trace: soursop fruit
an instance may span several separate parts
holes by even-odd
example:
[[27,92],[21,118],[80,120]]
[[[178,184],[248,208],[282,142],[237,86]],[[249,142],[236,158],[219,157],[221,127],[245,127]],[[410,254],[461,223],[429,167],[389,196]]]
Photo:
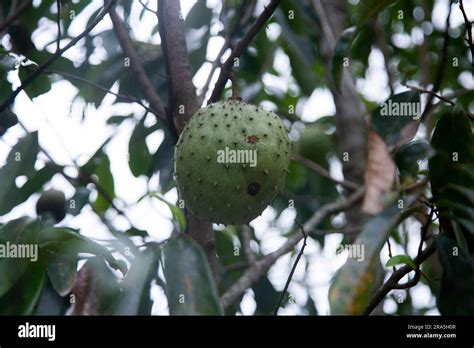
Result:
[[183,130],[175,148],[175,176],[181,197],[192,212],[201,219],[221,224],[245,224],[257,217],[272,201],[283,185],[291,151],[291,144],[281,119],[274,113],[244,102],[232,100],[215,103],[201,109],[192,117]]

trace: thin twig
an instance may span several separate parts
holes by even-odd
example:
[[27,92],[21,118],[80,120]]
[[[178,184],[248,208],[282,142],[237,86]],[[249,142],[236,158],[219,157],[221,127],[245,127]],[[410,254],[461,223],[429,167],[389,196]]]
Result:
[[[246,271],[221,297],[221,303],[224,308],[227,308],[235,302],[245,291],[249,287],[260,278],[263,274],[267,272],[270,268],[279,258],[292,250],[304,236],[300,233],[293,233],[282,246],[273,252],[264,256]],[[339,201],[326,204],[320,207],[306,222],[303,226],[305,231],[310,231],[321,223],[327,216],[349,208],[361,200],[364,194],[364,188],[360,188],[349,196]]]
[[[242,13],[244,8],[247,3],[242,1],[239,7],[237,15],[238,20],[236,20],[234,27],[230,30],[228,30],[225,36],[225,40],[223,45],[216,58],[212,64],[211,70],[203,87],[198,99],[199,104],[200,106],[203,102],[209,89],[210,84],[217,68],[221,67],[222,62],[221,61],[222,57],[227,50],[227,49],[231,48],[231,43],[233,38],[240,28],[246,25],[248,20],[250,20],[253,11],[249,10],[244,14]],[[249,7],[250,9],[255,6],[256,2],[254,1]],[[223,5],[221,15],[225,10]]]
[[147,106],[139,99],[133,96],[124,93],[114,92],[107,88],[92,81],[83,78],[79,76],[68,73],[58,71],[46,70],[45,69],[44,73],[49,74],[58,74],[81,82],[89,85],[103,91],[107,93],[126,100],[137,104],[144,108],[144,109],[152,114],[154,114],[155,111]]
[[[444,39],[443,46],[441,54],[441,60],[438,66],[438,70],[436,76],[436,78],[433,84],[432,92],[436,93],[440,88],[444,75],[446,62],[447,58],[447,50],[450,38],[449,32],[451,12],[453,0],[449,0],[449,5],[448,14],[446,20],[446,27],[444,35]],[[419,121],[424,121],[428,114],[431,110],[433,100],[435,96],[430,93],[424,110],[421,116],[421,120]]]
[[119,17],[114,8],[110,11],[110,15],[116,35],[124,53],[130,60],[130,65],[144,93],[152,108],[156,117],[161,119],[169,124],[168,120],[167,120],[165,107],[161,99],[155,91],[155,88],[149,79],[147,74],[133,45],[133,43],[123,21]]
[[219,99],[226,84],[235,59],[241,56],[241,55],[245,50],[257,34],[266,24],[279,4],[281,0],[271,0],[270,4],[264,8],[265,9],[242,39],[240,40],[232,51],[230,55],[223,65],[211,96],[208,101],[208,105],[219,100]]
[[[107,192],[97,181],[92,179],[93,178],[88,178],[87,183],[93,184],[97,190],[118,214],[124,217],[131,226],[133,225],[130,219],[123,210],[116,206],[116,205],[112,198]],[[64,170],[57,172],[66,179],[66,180],[72,187],[77,188],[79,182],[77,178],[74,178],[65,173]],[[39,143],[39,149],[52,163],[56,164],[56,162],[48,151]],[[26,133],[30,133],[30,132],[22,121],[18,120],[18,124]],[[73,165],[78,172],[80,172],[80,167],[79,169],[75,163]]]
[[309,234],[314,237],[319,237],[328,235],[333,234],[340,234],[349,236],[351,235],[355,235],[359,234],[362,230],[362,227],[357,226],[355,227],[349,227],[342,229],[314,229],[311,231],[309,231]]
[[14,101],[17,95],[27,87],[31,83],[49,66],[53,63],[69,49],[74,46],[92,30],[104,17],[112,7],[116,0],[109,0],[105,5],[103,9],[97,16],[86,28],[83,32],[69,42],[66,46],[61,49],[57,51],[44,62],[41,64],[23,80],[21,85],[13,91],[10,95],[0,106],[0,112],[6,110]]
[[428,90],[411,85],[402,83],[402,85],[406,86],[406,87],[417,91],[422,93],[426,93],[431,95],[449,104],[454,106],[455,104],[455,103],[447,98],[442,96],[434,91]]
[[332,177],[328,171],[317,163],[301,156],[297,154],[292,154],[291,158],[297,162],[307,167],[319,175],[333,182],[353,191],[358,189],[361,186],[348,180],[339,180]]
[[297,266],[304,252],[304,250],[307,244],[307,235],[304,230],[304,226],[300,223],[296,222],[299,226],[301,228],[301,232],[303,235],[303,244],[298,254],[285,284],[284,288],[278,301],[274,311],[274,315],[277,315],[285,296],[287,292],[293,276]]
[[464,0],[460,0],[459,4],[463,17],[466,27],[468,37],[469,38],[465,40],[468,41],[468,45],[471,53],[471,66],[472,68],[471,73],[474,73],[474,43],[472,33],[472,25],[468,18],[464,8],[463,1]]
[[57,14],[56,18],[57,24],[57,42],[56,51],[57,53],[60,49],[61,31],[60,14],[61,16],[60,10],[61,12],[61,4],[60,0],[56,0]]
[[[424,250],[422,250],[422,246],[426,238],[430,224],[431,224],[434,210],[431,210],[427,220],[423,226],[421,232],[421,238],[417,254],[414,260],[416,266],[415,270],[411,266],[407,265],[393,272],[391,276],[374,294],[371,299],[367,308],[364,312],[364,315],[368,315],[372,312],[391,290],[398,289],[407,289],[417,285],[421,275],[420,264],[435,252],[436,248],[434,243],[429,246]],[[415,276],[410,280],[402,284],[398,282],[411,271],[415,271],[415,272]]]
[[253,265],[257,261],[256,257],[251,248],[251,229],[248,225],[244,225],[243,224],[241,234],[242,232],[242,242],[243,250],[249,265]]
[[[393,257],[391,245],[390,238],[391,237],[387,238],[387,242],[389,257],[391,259]],[[393,272],[397,271],[396,270],[395,264],[392,268]]]
[[148,5],[144,3],[143,0],[139,0],[140,3],[144,9],[154,14],[155,16],[157,12],[147,6]]
[[[392,274],[388,280],[378,289],[372,297],[367,308],[363,314],[365,315],[369,315],[393,288],[394,290],[398,284],[398,281],[404,277],[407,274],[413,271],[413,268],[407,265],[405,265]],[[436,247],[435,243],[433,243],[424,249],[422,253],[415,258],[415,263],[421,263],[427,259],[436,251]]]
[[394,93],[394,80],[393,75],[390,69],[390,50],[385,31],[378,18],[378,15],[374,19],[372,26],[375,34],[375,38],[377,43],[377,45],[380,49],[384,58],[384,63],[388,81],[388,86],[390,90],[390,94],[393,95]]

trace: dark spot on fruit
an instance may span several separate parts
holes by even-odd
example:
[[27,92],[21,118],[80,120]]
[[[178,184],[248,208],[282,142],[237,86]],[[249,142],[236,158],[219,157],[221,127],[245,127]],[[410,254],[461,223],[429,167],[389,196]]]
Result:
[[259,142],[259,140],[258,136],[254,135],[251,135],[247,137],[247,143],[254,144]]
[[247,190],[247,191],[250,196],[254,196],[257,195],[260,190],[261,187],[260,184],[256,183],[252,183],[248,185]]

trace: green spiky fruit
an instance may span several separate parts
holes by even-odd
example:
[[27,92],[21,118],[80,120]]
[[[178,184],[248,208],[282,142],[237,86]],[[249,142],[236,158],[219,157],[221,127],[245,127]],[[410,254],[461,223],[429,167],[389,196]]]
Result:
[[199,110],[189,121],[181,134],[175,149],[175,172],[178,189],[188,208],[201,219],[221,224],[245,224],[257,217],[272,201],[282,186],[289,162],[291,144],[281,119],[274,113],[238,100],[230,100],[213,104]]

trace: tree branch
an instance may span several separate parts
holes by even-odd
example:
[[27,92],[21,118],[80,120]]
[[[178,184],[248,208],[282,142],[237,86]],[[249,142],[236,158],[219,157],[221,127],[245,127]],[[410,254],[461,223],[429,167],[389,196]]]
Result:
[[[367,163],[367,127],[364,117],[367,113],[354,84],[349,68],[342,68],[342,74],[341,89],[337,90],[330,74],[335,45],[338,38],[346,27],[348,14],[347,7],[347,1],[341,0],[312,0],[312,4],[320,22],[322,34],[319,43],[322,60],[326,67],[326,76],[327,84],[331,91],[336,108],[335,122],[336,128],[336,138],[340,153],[348,157],[342,163],[344,179],[362,186]],[[346,212],[346,216],[349,227],[364,226],[367,216],[358,204]]]
[[[363,314],[365,315],[369,315],[385,297],[392,289],[400,288],[400,284],[397,282],[401,279],[406,275],[414,270],[410,266],[406,265],[396,271],[392,273],[389,279],[385,282],[383,286],[376,291],[372,297],[367,308]],[[431,245],[424,249],[422,253],[417,256],[414,260],[416,264],[420,264],[430,257],[436,250],[436,246],[434,242]],[[409,282],[408,286],[409,285],[413,286]]]
[[[231,306],[245,291],[249,287],[268,271],[273,264],[282,256],[289,252],[300,242],[304,235],[300,233],[293,233],[282,246],[273,252],[265,256],[249,268],[221,297],[221,303],[224,308]],[[359,201],[364,196],[364,188],[360,188],[349,196],[341,201],[331,203],[324,205],[317,210],[303,226],[304,230],[310,231],[322,222],[327,216],[346,209]]]
[[214,103],[219,99],[226,84],[235,59],[241,56],[241,55],[257,34],[265,25],[279,4],[281,0],[271,0],[270,4],[264,8],[265,9],[242,39],[240,40],[232,51],[230,55],[223,65],[211,96],[208,101],[208,104]]
[[[192,75],[188,58],[185,37],[185,31],[180,6],[180,2],[175,0],[158,0],[158,17],[162,48],[165,60],[166,69],[168,77],[168,87],[169,103],[168,107],[173,116],[176,127],[179,133],[183,129],[186,121],[190,119],[197,110],[199,106],[197,100],[194,86],[192,82]],[[215,243],[215,236],[211,223],[199,219],[186,208],[187,228],[187,233],[201,246],[205,253],[216,281],[218,277]]]
[[110,10],[114,4],[116,0],[109,0],[105,5],[103,9],[97,16],[86,28],[83,32],[69,42],[66,46],[61,49],[57,51],[44,62],[41,64],[31,73],[23,80],[21,85],[13,91],[10,95],[0,106],[0,112],[6,110],[14,101],[17,95],[23,90],[32,82],[49,66],[57,59],[69,49],[74,46],[92,30],[104,17]]
[[130,60],[131,68],[137,79],[148,101],[150,102],[151,108],[155,110],[154,113],[157,117],[168,123],[165,107],[161,99],[156,92],[143,66],[130,38],[128,31],[123,21],[119,17],[114,7],[110,12],[110,17],[112,21],[115,32],[124,53]]
[[[434,209],[431,209],[426,222],[423,225],[421,229],[421,236],[417,254],[414,260],[416,267],[416,269],[411,268],[408,264],[397,270],[394,268],[392,275],[382,287],[375,293],[370,301],[368,306],[363,315],[368,315],[372,312],[391,290],[396,289],[407,289],[413,287],[418,283],[422,273],[420,269],[421,263],[429,257],[436,249],[435,243],[432,244],[423,251],[422,248],[424,242],[428,234],[428,231],[431,224],[434,212]],[[410,280],[402,284],[397,283],[406,275],[412,271],[415,271],[415,276]]]
[[331,176],[327,170],[318,164],[312,161],[297,154],[292,154],[292,159],[301,164],[307,167],[313,171],[317,174],[323,177],[352,191],[358,189],[361,185],[352,182],[347,180],[339,180]]
[[181,10],[179,1],[162,0],[158,0],[158,17],[160,34],[162,41],[161,45],[164,54],[166,69],[168,77],[169,100],[168,105],[172,113],[179,133],[180,133],[186,121],[190,119],[199,107],[197,100],[194,86],[192,82],[192,75],[186,47],[185,32]]
[[468,40],[467,38],[469,48],[471,53],[471,65],[472,69],[471,73],[474,73],[474,43],[472,33],[472,25],[468,18],[464,8],[463,1],[464,0],[460,0],[459,4],[463,17],[466,27],[467,34],[468,36]]

